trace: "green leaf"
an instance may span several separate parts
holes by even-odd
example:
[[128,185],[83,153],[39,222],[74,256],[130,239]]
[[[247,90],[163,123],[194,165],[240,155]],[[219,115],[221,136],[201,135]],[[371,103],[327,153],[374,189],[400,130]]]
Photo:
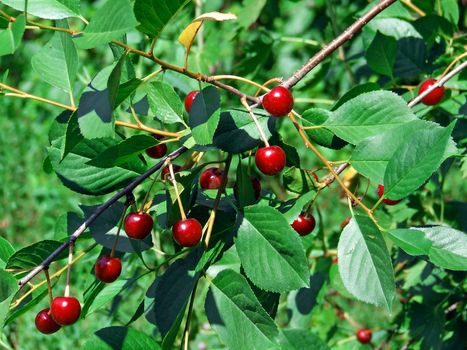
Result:
[[0,236],[0,268],[3,268],[8,260],[15,251],[13,247],[7,240]]
[[249,175],[248,166],[243,164],[240,157],[236,172],[236,180],[235,184],[234,193],[236,193],[235,197],[237,201],[239,208],[243,208],[249,205],[256,204],[257,200],[251,179],[252,177]]
[[303,210],[306,204],[310,202],[312,198],[316,195],[316,193],[313,189],[312,191],[307,192],[302,195],[294,201],[292,207],[290,208],[283,214],[289,224],[292,224],[293,222],[299,215]]
[[147,34],[155,38],[159,37],[164,28],[173,17],[186,5],[191,1],[189,0],[136,0],[134,6],[134,12],[140,25],[138,29]]
[[238,231],[238,237],[236,241],[237,251],[248,278],[258,287],[268,291],[283,292],[292,290],[309,285],[309,273],[308,264],[303,246],[299,237],[282,214],[275,209],[267,206],[256,205],[245,208],[245,215]]
[[73,42],[69,34],[61,32],[56,32],[51,39],[38,53],[33,56],[31,61],[33,69],[39,74],[41,78],[51,85],[61,89],[67,92],[73,91],[73,85],[78,69],[78,54]]
[[378,31],[372,42],[365,53],[365,57],[371,69],[375,72],[380,74],[385,75],[391,78],[393,77],[393,73],[392,69],[396,60],[397,44],[396,40],[392,37],[382,34]]
[[[220,115],[220,120],[214,136],[214,145],[222,150],[231,153],[241,153],[252,149],[262,144],[261,138],[256,126],[250,115],[246,110],[238,109],[232,109],[222,112]],[[254,112],[267,138],[270,138],[274,129],[275,123],[275,118],[270,118],[269,114],[263,110],[254,110]]]
[[[41,264],[44,259],[46,258],[62,244],[62,243],[58,241],[48,240],[44,240],[25,247],[17,251],[12,255],[10,257],[6,265],[6,269],[13,269],[24,270],[31,269]],[[62,259],[67,257],[67,252],[63,252],[57,256],[54,261]]]
[[67,156],[74,148],[83,138],[79,126],[78,120],[77,113],[73,112],[69,118],[66,129],[65,140],[65,144],[62,150],[61,159]]
[[[8,325],[19,317],[30,311],[34,308],[46,297],[48,297],[48,292],[46,284],[45,284],[34,290],[30,296],[29,296],[13,309],[9,311],[5,320],[3,324]],[[0,330],[1,328],[2,317],[0,315]],[[55,285],[52,281],[52,287]],[[14,298],[13,294],[11,298]]]
[[99,8],[85,29],[82,35],[74,39],[78,47],[84,49],[88,49],[96,47],[100,45],[107,44],[113,40],[118,39],[136,27],[137,23],[129,0],[109,0],[100,8]]
[[18,289],[18,285],[16,280],[12,274],[8,273],[3,270],[0,270],[0,330],[2,330],[5,322],[5,318],[8,312],[9,312],[9,308],[11,301],[15,294]]
[[388,232],[388,236],[393,242],[407,253],[414,256],[423,255],[428,255],[432,245],[431,241],[426,238],[424,233],[418,230],[414,229],[395,229]]
[[376,83],[370,82],[368,83],[364,83],[353,87],[342,95],[336,103],[332,106],[331,110],[333,111],[340,107],[341,105],[363,93],[368,92],[380,90],[380,86]]
[[90,165],[105,168],[112,168],[110,167],[121,165],[135,158],[146,149],[156,145],[159,143],[154,137],[147,135],[135,135],[122,141],[115,145],[108,148],[87,163]]
[[150,336],[140,331],[130,328],[119,326],[114,326],[101,329],[96,332],[88,339],[83,348],[85,350],[146,350],[148,349],[157,350],[161,349],[160,345]]
[[310,108],[304,112],[302,116],[303,120],[303,126],[308,127],[305,130],[305,132],[310,139],[322,146],[334,149],[339,149],[345,146],[347,143],[338,137],[334,135],[331,131],[323,127],[313,128],[309,128],[315,126],[320,126],[326,122],[329,118],[333,112],[318,108]]
[[227,269],[219,273],[212,283],[206,300],[205,309],[210,323],[215,328],[221,339],[225,343],[229,349],[274,349],[278,347],[276,341],[278,334],[277,327],[258,301],[245,278],[232,270]]
[[238,22],[241,27],[245,29],[249,28],[254,22],[256,22],[261,13],[261,12],[266,4],[267,0],[242,0],[242,7],[239,13]]
[[140,87],[143,82],[142,80],[134,78],[120,85],[117,91],[118,91],[115,100],[114,108],[116,108],[122,103]]
[[[350,162],[355,169],[361,174],[367,177],[373,182],[382,184],[384,180],[384,176],[388,163],[393,157],[397,149],[404,143],[408,142],[422,130],[432,133],[440,133],[445,129],[435,123],[421,120],[415,120],[391,129],[386,130],[379,134],[365,139],[357,145],[352,154]],[[449,156],[455,146],[451,140],[446,146],[445,157]]]
[[118,280],[110,284],[106,284],[99,282],[98,286],[97,293],[92,294],[92,298],[87,298],[84,305],[82,309],[82,313],[81,317],[83,317],[98,310],[108,303],[119,294],[125,287],[128,282],[127,280]]
[[120,58],[109,76],[107,83],[107,87],[109,94],[109,99],[111,108],[113,111],[116,107],[116,100],[118,95],[120,84],[120,79],[121,81],[123,67],[126,61],[127,56],[125,52]]
[[357,144],[366,138],[380,133],[382,129],[388,130],[416,119],[416,117],[412,111],[407,105],[406,101],[394,93],[387,91],[375,91],[362,94],[346,102],[330,115],[323,125],[345,141],[353,144]]
[[26,23],[24,15],[19,15],[16,19],[10,26],[11,27],[5,30],[0,30],[0,56],[9,55],[14,53],[19,46],[21,42],[22,37],[25,30]]
[[284,329],[281,333],[281,350],[300,350],[304,349],[323,350],[328,350],[330,349],[324,341],[320,339],[317,335],[313,333],[308,330],[300,329]]
[[197,94],[192,104],[189,115],[189,124],[193,136],[196,142],[200,145],[208,145],[212,143],[220,118],[220,95],[216,88],[209,86],[204,89]]
[[448,20],[457,27],[459,23],[460,15],[460,13],[458,3],[456,0],[445,0],[439,2],[440,9],[443,16],[445,18]]
[[431,227],[416,227],[415,230],[424,232],[427,239],[431,241],[432,244],[428,254],[431,262],[440,267],[452,270],[461,271],[467,271],[467,236],[465,233],[446,226],[433,226]]
[[[78,17],[80,14],[80,0],[28,0],[28,13],[41,18],[48,19],[61,19],[71,17]],[[19,11],[24,11],[25,5],[25,0],[0,0],[3,3]]]
[[338,245],[339,272],[343,283],[347,290],[358,299],[372,304],[385,307],[389,310],[391,310],[395,292],[395,285],[393,268],[387,248],[381,233],[371,219],[365,216],[357,214],[352,219],[345,227],[340,237]]
[[148,101],[152,112],[158,120],[160,120],[163,124],[184,123],[182,116],[183,116],[183,105],[179,97],[171,85],[160,81],[156,81],[146,85],[146,89],[148,97]]
[[421,186],[441,164],[446,157],[455,153],[456,149],[452,144],[451,133],[455,123],[454,121],[449,127],[440,129],[424,130],[420,130],[408,139],[401,143],[388,163],[384,177],[385,195],[394,200],[402,199]]

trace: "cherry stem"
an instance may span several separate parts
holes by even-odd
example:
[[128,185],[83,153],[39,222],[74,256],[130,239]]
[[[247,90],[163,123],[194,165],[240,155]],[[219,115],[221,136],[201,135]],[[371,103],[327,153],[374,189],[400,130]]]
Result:
[[70,286],[71,272],[73,261],[73,254],[74,242],[69,245],[68,263],[66,280],[66,284],[64,294],[65,297],[69,297],[70,293]]
[[48,293],[50,301],[50,305],[52,304],[53,300],[52,286],[51,285],[50,277],[48,269],[44,269],[44,273],[46,278],[47,287],[48,289]]
[[158,177],[154,176],[151,182],[149,189],[148,189],[141,205],[140,213],[141,212],[143,212],[149,196],[152,189],[156,181],[157,178]]
[[242,105],[245,107],[253,120],[260,134],[260,136],[266,147],[269,147],[270,145],[264,132],[256,117],[247,101],[245,97],[242,97],[241,100]]
[[127,203],[125,203],[122,213],[119,223],[115,239],[111,250],[110,257],[114,257],[116,249],[116,248],[118,244],[120,233],[124,220],[129,204]]
[[251,80],[241,77],[233,75],[215,75],[217,76],[212,76],[209,78],[209,82],[211,80],[216,81],[224,79],[228,79],[240,81],[244,82],[257,87],[260,91],[262,90],[267,92],[271,90],[267,88],[263,85],[257,83]]
[[173,184],[176,196],[177,202],[179,206],[181,216],[183,220],[186,220],[187,219],[183,206],[178,189],[177,185],[177,181],[176,181],[172,163],[169,163],[169,170],[172,183]]

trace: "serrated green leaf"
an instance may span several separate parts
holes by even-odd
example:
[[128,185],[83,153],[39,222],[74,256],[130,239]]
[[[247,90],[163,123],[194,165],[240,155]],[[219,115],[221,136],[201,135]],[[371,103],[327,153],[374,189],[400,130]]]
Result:
[[[307,286],[309,282],[309,275],[308,264],[303,246],[299,237],[282,214],[275,209],[267,206],[256,205],[245,208],[245,215],[239,228],[236,243],[237,251],[248,278],[258,287],[267,291],[284,292]],[[271,274],[275,276],[271,279]]]
[[163,124],[184,123],[182,116],[183,116],[183,105],[179,97],[171,85],[160,81],[156,81],[146,85],[146,89],[150,108],[156,119],[160,120]]
[[281,333],[281,350],[300,350],[304,349],[323,350],[328,350],[330,349],[324,341],[320,339],[317,335],[313,333],[308,330],[300,329],[284,329]]
[[198,145],[208,145],[212,143],[220,118],[220,95],[216,88],[209,86],[204,89],[197,94],[192,104],[189,115],[189,124],[193,136]]
[[113,40],[118,39],[136,27],[137,21],[134,16],[132,7],[129,0],[109,0],[100,8],[99,8],[82,34],[74,39],[78,47],[84,49],[88,49],[96,47],[100,45],[107,44]]
[[[80,14],[80,0],[28,0],[28,13],[41,18],[48,19],[61,19],[71,17],[78,17]],[[20,11],[24,11],[25,5],[25,0],[0,0],[3,4],[10,6],[16,10]]]
[[101,329],[94,333],[83,346],[83,350],[146,350],[148,349],[157,350],[161,349],[160,345],[150,336],[140,331],[131,328],[120,326],[114,326]]
[[[31,269],[41,264],[44,259],[46,258],[62,244],[62,243],[58,241],[48,240],[44,240],[35,243],[31,245],[25,247],[17,251],[12,255],[10,257],[6,265],[6,269],[13,269],[24,270]],[[67,256],[67,252],[63,252],[57,256],[54,261],[62,259]]]
[[343,283],[347,290],[358,299],[372,304],[385,307],[390,311],[395,293],[395,288],[394,273],[390,257],[385,243],[381,233],[373,222],[368,217],[357,214],[352,219],[345,227],[340,237],[338,245],[339,272]]
[[233,271],[228,269],[219,273],[212,283],[207,297],[205,306],[209,321],[216,330],[223,341],[229,349],[252,349],[263,350],[277,348],[277,341],[278,331],[276,326],[273,321],[263,308],[256,298],[244,277]]
[[0,268],[4,268],[5,265],[8,260],[15,251],[15,250],[11,244],[7,240],[0,236]]
[[393,242],[407,253],[414,256],[421,255],[428,255],[432,245],[431,241],[426,238],[424,233],[418,230],[414,229],[395,229],[388,232],[388,236]]
[[397,48],[397,44],[396,40],[392,37],[382,34],[378,31],[372,42],[368,48],[365,53],[365,57],[370,67],[374,72],[385,75],[391,78],[393,77],[393,68],[396,58]]

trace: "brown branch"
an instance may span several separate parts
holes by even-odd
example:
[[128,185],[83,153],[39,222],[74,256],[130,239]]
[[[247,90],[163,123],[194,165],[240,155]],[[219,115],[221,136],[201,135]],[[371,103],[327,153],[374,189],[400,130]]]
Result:
[[381,12],[397,0],[381,0],[378,4],[360,18],[349,27],[340,35],[316,54],[304,65],[291,76],[282,83],[283,86],[290,88],[296,85],[301,80],[315,67],[337,49],[351,39],[352,39],[355,34],[372,19]]

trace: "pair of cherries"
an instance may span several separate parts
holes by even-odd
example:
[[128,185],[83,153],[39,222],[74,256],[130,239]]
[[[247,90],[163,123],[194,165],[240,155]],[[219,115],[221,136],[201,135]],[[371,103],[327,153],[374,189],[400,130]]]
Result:
[[50,308],[46,308],[42,310],[36,315],[35,322],[36,327],[42,334],[51,334],[56,332],[63,326],[74,324],[79,319],[81,312],[81,306],[79,302],[76,298],[63,296],[54,298],[51,304]]

